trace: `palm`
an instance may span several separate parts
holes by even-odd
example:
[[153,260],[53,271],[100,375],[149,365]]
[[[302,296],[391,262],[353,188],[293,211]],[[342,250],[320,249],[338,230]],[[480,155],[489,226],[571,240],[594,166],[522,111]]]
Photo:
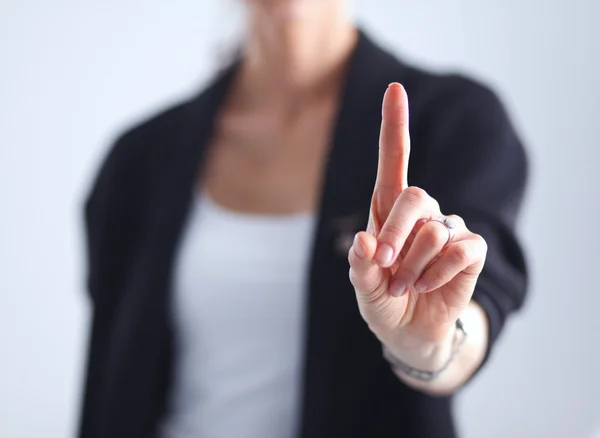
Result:
[[390,295],[389,290],[390,281],[398,266],[394,266],[390,268],[383,268],[384,286],[381,296],[372,306],[379,314],[389,314],[389,320],[384,323],[391,328],[402,326],[421,333],[425,333],[434,338],[442,337],[443,333],[436,333],[435,327],[443,327],[448,323],[454,323],[461,311],[469,301],[461,300],[461,291],[468,289],[473,290],[478,276],[465,273],[460,273],[448,283],[425,294],[419,294],[411,291],[403,296],[397,298]]

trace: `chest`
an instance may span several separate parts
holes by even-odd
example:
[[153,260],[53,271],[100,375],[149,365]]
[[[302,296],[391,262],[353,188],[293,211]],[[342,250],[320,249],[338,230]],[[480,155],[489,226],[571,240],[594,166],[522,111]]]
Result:
[[[242,339],[252,339],[256,342],[286,331],[287,324],[298,319],[301,312],[316,217],[311,213],[302,213],[283,215],[269,215],[242,213],[229,210],[216,203],[209,195],[203,194],[194,200],[176,259],[173,280],[173,297],[178,309],[176,321],[187,327],[197,327],[199,330],[183,330],[199,336],[206,336],[211,343],[221,334],[228,333],[223,339],[216,339],[216,347],[223,348]],[[192,342],[187,348],[195,348],[203,342]],[[252,330],[259,330],[256,337],[251,336]]]
[[201,184],[207,187],[216,200],[230,209],[258,213],[291,213],[301,211],[315,211],[323,181],[324,166],[330,147],[334,115],[331,106],[304,109],[292,116],[277,116],[273,113],[234,115],[225,114],[217,124],[217,129],[211,141]]
[[294,435],[299,407],[307,274],[315,217],[308,213],[285,215],[262,215],[233,212],[215,203],[209,195],[205,194],[194,200],[175,267],[171,301],[176,343],[175,370],[170,402],[173,414],[169,415],[163,425],[166,436],[175,436],[169,431],[188,430],[199,436],[285,437]]

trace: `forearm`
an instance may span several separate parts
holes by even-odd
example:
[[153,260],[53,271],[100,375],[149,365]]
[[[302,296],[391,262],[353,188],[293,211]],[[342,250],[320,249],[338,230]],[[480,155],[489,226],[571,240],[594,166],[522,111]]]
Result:
[[[472,300],[460,316],[467,334],[460,348],[459,352],[446,369],[438,376],[431,380],[425,381],[410,377],[401,371],[395,371],[398,377],[408,385],[414,388],[433,395],[448,395],[454,392],[467,382],[481,364],[485,356],[488,340],[488,326],[486,314],[479,304]],[[447,361],[456,345],[454,331],[443,344],[435,347],[416,348],[412,351],[394,352],[392,346],[392,354],[414,368],[426,371],[434,371],[442,367]],[[461,332],[455,336],[465,336]]]

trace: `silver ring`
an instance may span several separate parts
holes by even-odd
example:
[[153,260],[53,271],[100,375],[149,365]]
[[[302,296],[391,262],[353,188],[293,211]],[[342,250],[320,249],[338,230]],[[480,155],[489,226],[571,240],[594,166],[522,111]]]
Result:
[[438,222],[444,225],[448,231],[448,241],[447,239],[446,245],[450,243],[453,239],[455,234],[455,231],[458,225],[456,221],[446,216],[439,216],[441,217],[431,218],[429,222],[433,221]]

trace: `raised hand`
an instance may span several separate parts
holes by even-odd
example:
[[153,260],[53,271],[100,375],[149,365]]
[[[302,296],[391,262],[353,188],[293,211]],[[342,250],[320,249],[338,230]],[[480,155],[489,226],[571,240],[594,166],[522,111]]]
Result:
[[438,203],[421,188],[408,186],[408,166],[410,149],[408,97],[400,84],[394,83],[389,86],[383,98],[378,171],[371,205],[369,222],[366,232],[358,233],[349,252],[350,275],[361,314],[375,335],[399,357],[416,367],[435,368],[445,361],[455,330],[455,322],[469,304],[479,275],[484,265],[487,247],[482,237],[469,231],[461,218],[455,215],[443,216]]

